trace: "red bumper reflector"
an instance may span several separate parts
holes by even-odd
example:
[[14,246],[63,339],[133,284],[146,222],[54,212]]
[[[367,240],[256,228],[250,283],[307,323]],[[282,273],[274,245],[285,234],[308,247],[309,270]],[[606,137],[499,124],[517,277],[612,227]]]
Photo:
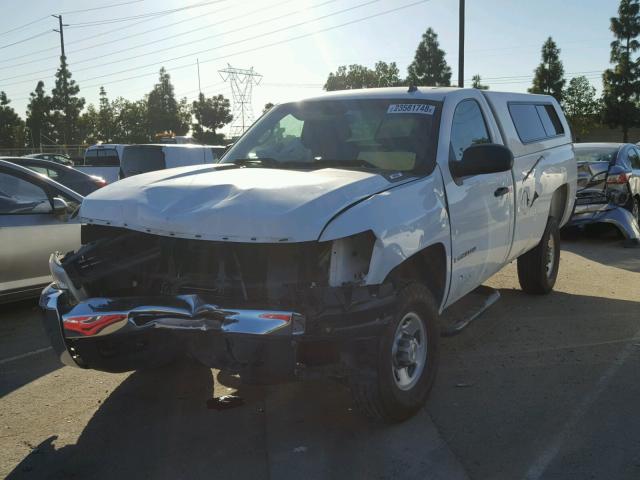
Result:
[[123,314],[109,314],[107,315],[81,316],[64,318],[63,323],[64,329],[82,334],[88,336],[94,335],[96,334],[109,325],[125,320],[127,316]]
[[291,316],[290,314],[268,313],[264,313],[257,316],[260,318],[265,319],[282,320],[288,322],[292,321],[291,320]]

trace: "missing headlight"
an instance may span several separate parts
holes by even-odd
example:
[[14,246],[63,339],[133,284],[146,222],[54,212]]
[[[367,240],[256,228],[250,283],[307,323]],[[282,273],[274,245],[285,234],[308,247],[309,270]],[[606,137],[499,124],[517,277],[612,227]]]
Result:
[[351,284],[360,284],[364,282],[368,273],[372,253],[376,238],[370,230],[356,235],[335,240],[332,242],[330,267],[329,274],[329,285],[333,287],[341,286]]

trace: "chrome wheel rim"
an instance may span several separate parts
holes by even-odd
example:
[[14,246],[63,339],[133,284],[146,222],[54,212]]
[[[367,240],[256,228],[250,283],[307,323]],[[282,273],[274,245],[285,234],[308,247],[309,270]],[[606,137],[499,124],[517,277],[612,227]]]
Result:
[[547,249],[546,262],[545,266],[547,278],[551,278],[553,272],[555,260],[555,251],[556,247],[554,237],[550,234],[547,245]]
[[424,324],[418,315],[413,312],[409,312],[402,319],[396,328],[392,350],[392,371],[395,383],[398,388],[402,390],[408,390],[414,387],[419,380],[426,365],[427,359],[427,348],[428,338]]

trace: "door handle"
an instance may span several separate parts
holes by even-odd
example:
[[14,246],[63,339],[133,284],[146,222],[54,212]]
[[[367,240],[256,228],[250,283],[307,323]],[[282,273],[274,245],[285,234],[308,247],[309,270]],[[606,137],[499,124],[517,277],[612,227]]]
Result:
[[496,197],[500,197],[508,193],[509,193],[510,189],[509,187],[499,187],[499,188],[495,190],[494,195]]

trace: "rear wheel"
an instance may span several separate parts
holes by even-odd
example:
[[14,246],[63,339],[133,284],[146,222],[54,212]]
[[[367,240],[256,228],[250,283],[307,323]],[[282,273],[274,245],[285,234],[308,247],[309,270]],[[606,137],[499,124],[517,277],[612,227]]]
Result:
[[424,405],[435,380],[438,362],[438,339],[439,335],[437,326],[438,308],[432,294],[425,286],[416,283],[408,285],[400,292],[398,314],[388,326],[380,340],[374,377],[364,377],[355,373],[351,378],[351,391],[355,406],[368,417],[391,422],[402,421],[412,416]]
[[540,243],[533,249],[520,256],[517,261],[519,283],[524,292],[532,294],[547,294],[552,290],[555,284],[558,272],[560,253],[560,238],[558,225],[556,221],[553,217],[549,217]]

